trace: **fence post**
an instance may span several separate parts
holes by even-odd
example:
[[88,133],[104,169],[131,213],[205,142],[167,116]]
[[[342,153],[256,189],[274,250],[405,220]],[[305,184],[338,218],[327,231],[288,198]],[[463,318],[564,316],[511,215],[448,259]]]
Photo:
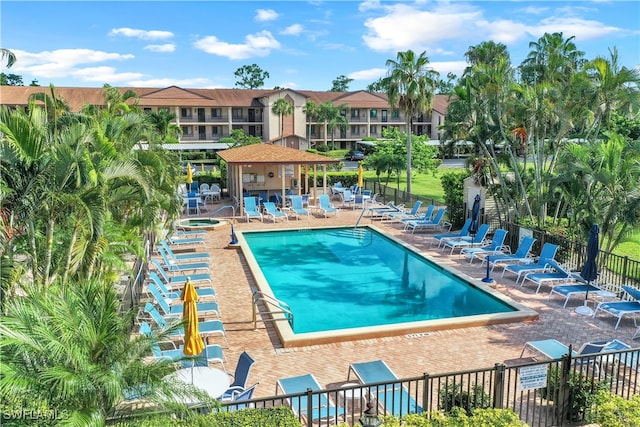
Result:
[[493,408],[499,409],[503,409],[504,397],[505,378],[505,374],[506,366],[501,363],[496,363],[495,366],[494,382],[493,401]]
[[309,427],[313,427],[313,391],[311,388],[307,388],[306,392],[307,404],[307,426]]
[[421,405],[424,411],[427,412],[430,410],[430,405],[428,404],[430,400],[429,391],[429,374],[425,372],[424,374],[423,372],[423,394],[422,405]]
[[620,283],[627,283],[628,281],[628,265],[629,257],[627,256],[625,256],[623,262],[622,278],[622,282]]
[[556,409],[557,421],[559,425],[563,425],[565,420],[571,420],[571,401],[572,397],[570,391],[569,379],[570,379],[571,362],[572,346],[569,346],[568,354],[564,355],[562,358],[560,366],[560,377],[557,386],[557,390],[553,391],[558,394],[554,398],[554,402],[556,405]]

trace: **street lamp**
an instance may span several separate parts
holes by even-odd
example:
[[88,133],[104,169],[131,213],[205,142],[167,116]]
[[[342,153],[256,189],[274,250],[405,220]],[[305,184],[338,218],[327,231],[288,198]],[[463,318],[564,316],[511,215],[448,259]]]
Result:
[[377,427],[383,424],[378,416],[377,411],[373,402],[369,401],[367,404],[367,409],[363,413],[358,422],[364,427]]

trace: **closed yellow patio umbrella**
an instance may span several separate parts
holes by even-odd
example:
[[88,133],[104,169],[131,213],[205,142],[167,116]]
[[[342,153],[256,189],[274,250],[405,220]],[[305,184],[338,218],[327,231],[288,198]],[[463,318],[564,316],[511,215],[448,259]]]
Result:
[[192,171],[191,169],[191,165],[189,162],[187,165],[187,176],[186,181],[189,186],[190,186],[193,181]]
[[358,185],[361,189],[362,188],[364,184],[363,175],[363,169],[362,165],[359,165],[358,170]]
[[183,351],[186,356],[193,356],[202,353],[205,347],[204,342],[199,332],[199,327],[197,311],[197,302],[198,296],[193,283],[188,279],[181,294],[181,299],[183,302],[183,319],[185,322],[184,347]]

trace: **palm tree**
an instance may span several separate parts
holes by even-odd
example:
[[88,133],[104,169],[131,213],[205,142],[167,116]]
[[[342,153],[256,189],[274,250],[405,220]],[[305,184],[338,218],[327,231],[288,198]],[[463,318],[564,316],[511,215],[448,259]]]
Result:
[[284,116],[288,116],[293,114],[294,108],[293,103],[289,99],[285,98],[278,98],[274,103],[272,107],[273,114],[278,114],[280,118],[280,138],[281,136],[280,144],[283,145],[284,122],[283,120]]
[[614,48],[610,53],[610,59],[598,57],[586,64],[585,71],[591,84],[589,97],[592,104],[591,109],[595,114],[592,127],[594,135],[598,135],[601,127],[608,131],[612,112],[615,111],[622,114],[638,110],[640,106],[640,72],[635,69],[629,69],[625,67],[620,67],[618,60],[618,51]]
[[130,332],[135,310],[121,315],[120,301],[110,282],[91,280],[81,283],[57,281],[48,288],[25,286],[26,295],[7,302],[5,315],[0,319],[0,346],[3,350],[3,374],[0,378],[0,393],[10,401],[21,402],[27,408],[35,402],[65,413],[65,425],[103,426],[127,396],[137,395],[152,402],[181,406],[178,399],[189,395],[204,398],[201,394],[184,386],[166,382],[164,378],[176,368],[172,362],[147,361],[159,339],[166,339],[167,335],[135,336],[132,340]]
[[317,119],[318,110],[318,106],[311,100],[307,100],[304,107],[303,106],[303,111],[306,115],[307,121],[307,129],[308,141],[311,146],[311,122]]
[[0,58],[4,59],[7,58],[7,68],[11,68],[14,63],[15,63],[17,58],[13,52],[9,50],[4,48],[0,48]]
[[578,50],[574,42],[575,36],[565,39],[562,32],[546,33],[536,41],[528,43],[531,50],[521,66],[522,78],[525,83],[532,84],[546,81],[559,82],[568,82],[572,74],[576,72],[583,63],[584,52]]
[[331,134],[332,149],[335,149],[334,131],[337,127],[344,132],[348,126],[348,121],[343,112],[350,108],[348,104],[342,104],[336,107],[331,101],[327,101],[318,106],[317,115],[318,119],[324,124],[324,142],[327,146],[327,139],[329,134]]
[[155,112],[155,111],[148,114],[148,119],[157,132],[162,143],[176,140],[182,133],[182,129],[173,121],[176,119],[176,115],[168,110],[163,108]]
[[418,56],[411,50],[403,52],[398,52],[396,60],[388,59],[385,64],[389,68],[384,84],[390,104],[394,108],[399,108],[404,112],[407,134],[407,192],[411,194],[411,140],[413,117],[419,114],[430,111],[439,73],[428,68],[429,60],[424,51]]

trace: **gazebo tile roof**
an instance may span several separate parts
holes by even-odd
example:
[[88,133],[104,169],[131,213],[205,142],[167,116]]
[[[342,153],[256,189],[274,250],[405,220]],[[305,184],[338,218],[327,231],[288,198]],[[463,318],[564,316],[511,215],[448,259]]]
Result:
[[270,144],[260,143],[239,147],[218,152],[218,155],[229,164],[335,164],[340,161],[325,156],[307,152],[296,149]]

